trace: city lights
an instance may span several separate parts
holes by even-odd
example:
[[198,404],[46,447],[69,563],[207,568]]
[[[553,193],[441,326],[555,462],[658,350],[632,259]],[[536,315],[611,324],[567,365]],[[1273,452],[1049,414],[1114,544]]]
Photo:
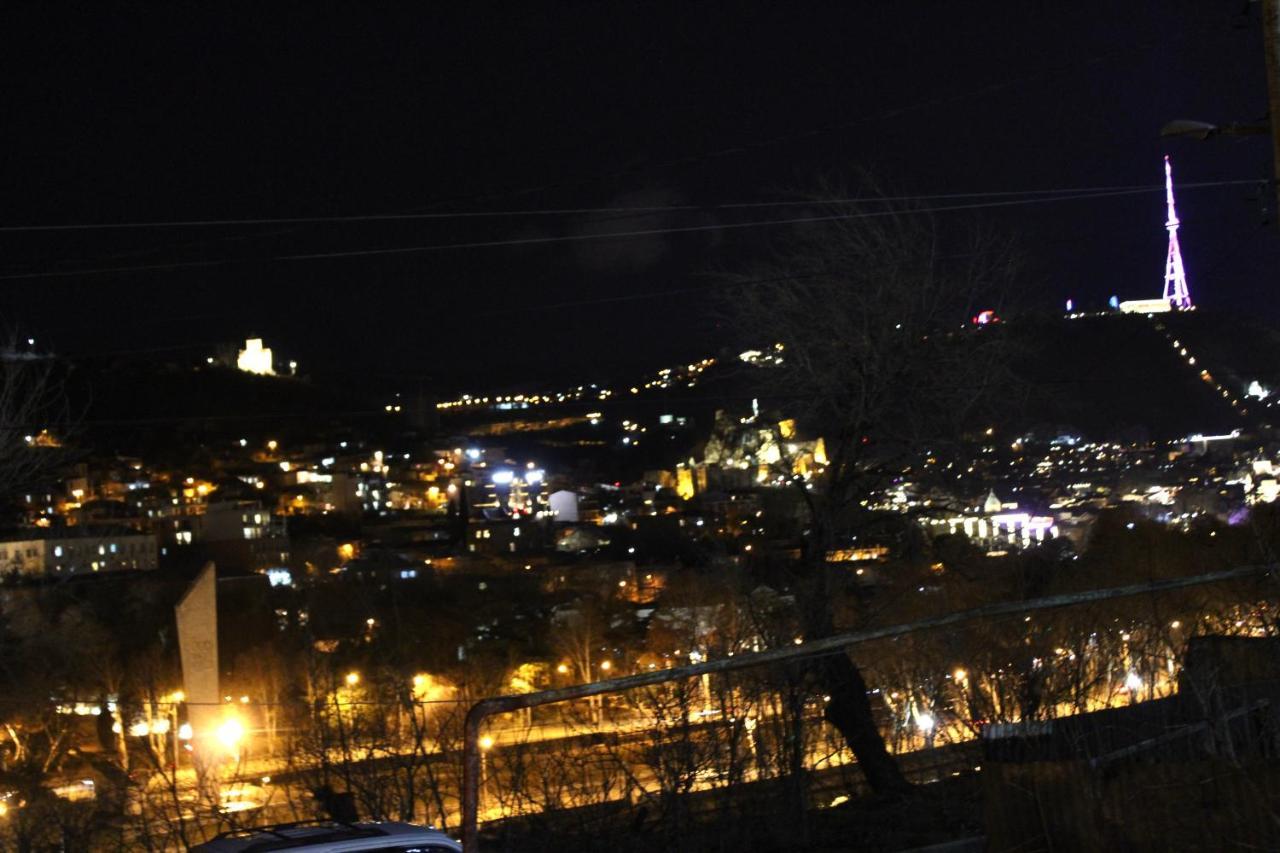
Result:
[[[86,5],[97,21],[5,21],[17,35],[5,218],[8,342],[0,345],[0,604],[6,652],[0,719],[0,850],[17,849],[560,849],[928,849],[942,841],[1007,849],[1273,848],[1279,708],[1267,679],[1280,635],[1280,334],[1269,289],[1277,244],[1247,220],[1280,228],[1280,118],[1248,115],[1280,95],[1280,0],[1235,13],[1184,2],[1110,15],[1064,5],[985,16],[961,4],[887,4],[692,10],[680,17],[535,4],[336,23],[261,3],[250,26],[192,27],[176,41],[166,18]],[[1202,135],[1259,135],[1237,146],[1178,142],[1180,211],[1160,123],[1201,108],[1229,122]],[[882,196],[857,165],[880,160],[892,171],[875,179],[911,195]],[[1122,58],[1087,62],[1103,36]]]

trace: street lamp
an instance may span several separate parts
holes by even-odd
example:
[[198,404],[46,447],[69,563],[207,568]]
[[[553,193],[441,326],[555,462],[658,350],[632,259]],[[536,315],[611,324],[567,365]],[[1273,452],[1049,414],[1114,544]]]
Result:
[[229,717],[216,729],[216,736],[219,742],[229,755],[237,755],[238,747],[244,736],[244,729],[242,723],[235,717]]
[[1256,123],[1242,123],[1234,122],[1223,125],[1218,125],[1197,120],[1177,119],[1167,123],[1161,128],[1160,137],[1185,137],[1202,141],[1212,136],[1222,135],[1227,136],[1261,135],[1269,132],[1270,126],[1268,122]]
[[[709,673],[704,672],[700,677],[701,688],[703,696],[703,710],[704,714],[708,713],[711,709],[711,700],[710,677]],[[707,656],[699,650],[696,649],[689,652],[689,659],[692,664],[698,664],[707,660]]]
[[[1268,110],[1271,122],[1235,123],[1219,126],[1195,120],[1178,120],[1168,123],[1161,131],[1161,136],[1186,136],[1202,140],[1214,135],[1250,135],[1270,133],[1272,145],[1273,161],[1272,189],[1276,196],[1276,201],[1280,203],[1280,0],[1261,0],[1261,19],[1264,49],[1264,66],[1268,91]],[[1280,226],[1280,214],[1273,217]]]
[[486,774],[487,760],[487,756],[494,744],[494,740],[490,735],[485,735],[478,739],[478,744],[480,748],[480,778],[483,780]]
[[[1268,122],[1253,122],[1247,123],[1235,122],[1219,125],[1198,120],[1180,119],[1167,122],[1160,131],[1161,138],[1182,137],[1203,141],[1215,136],[1244,136],[1273,134],[1273,165],[1274,173],[1271,181],[1273,192],[1277,195],[1273,202],[1280,203],[1280,161],[1280,132],[1272,133],[1272,124]],[[1271,215],[1280,226],[1280,217],[1273,212]]]
[[927,712],[917,712],[915,716],[917,726],[923,735],[925,742],[926,748],[932,748],[934,745],[934,738],[936,726],[936,720],[934,716]]

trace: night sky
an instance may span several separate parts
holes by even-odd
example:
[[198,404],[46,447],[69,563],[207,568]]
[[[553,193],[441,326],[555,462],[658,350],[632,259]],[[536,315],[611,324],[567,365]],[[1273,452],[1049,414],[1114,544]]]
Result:
[[[868,170],[895,194],[969,193],[1158,184],[1166,151],[1183,183],[1270,177],[1268,139],[1160,140],[1158,130],[1167,120],[1250,121],[1265,117],[1265,82],[1257,10],[1240,1],[1042,3],[763,3],[658,5],[633,3],[407,4],[395,15],[349,4],[341,15],[268,3],[199,11],[155,5],[55,14],[45,4],[6,8],[0,20],[4,108],[0,220],[7,226],[575,209],[687,205],[695,210],[103,230],[0,233],[3,321],[75,355],[202,345],[257,334],[319,375],[360,376],[389,387],[425,379],[443,391],[651,366],[712,351],[724,337],[708,314],[709,271],[743,267],[781,229],[768,227],[582,241],[565,237],[786,218],[787,208],[723,209],[716,205],[784,199],[816,178]],[[1024,286],[1031,305],[1159,296],[1164,261],[1163,198],[1154,194],[985,210],[984,219],[1017,232],[1032,261]],[[1256,188],[1238,185],[1181,192],[1182,244],[1193,296],[1204,307],[1280,319],[1275,292],[1280,232],[1261,227]],[[304,260],[296,256],[422,247],[431,250]],[[514,240],[524,245],[442,248]]]

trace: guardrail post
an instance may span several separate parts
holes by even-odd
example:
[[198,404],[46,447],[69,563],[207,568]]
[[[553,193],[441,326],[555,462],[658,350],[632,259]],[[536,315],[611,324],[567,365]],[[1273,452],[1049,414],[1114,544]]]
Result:
[[488,708],[485,702],[481,701],[470,708],[465,719],[464,729],[463,762],[463,780],[461,796],[462,843],[465,853],[475,853],[478,849],[478,829],[481,783],[481,765],[479,749],[479,736],[481,723],[488,715]]

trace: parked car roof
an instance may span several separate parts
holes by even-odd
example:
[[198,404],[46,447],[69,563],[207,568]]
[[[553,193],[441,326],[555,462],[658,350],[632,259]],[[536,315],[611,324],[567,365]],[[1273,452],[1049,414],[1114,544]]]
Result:
[[192,853],[268,853],[272,851],[290,851],[294,853],[359,853],[363,851],[386,853],[460,853],[462,845],[432,827],[423,827],[401,822],[369,822],[347,823],[329,820],[317,820],[282,824],[225,832],[210,841],[192,848]]

